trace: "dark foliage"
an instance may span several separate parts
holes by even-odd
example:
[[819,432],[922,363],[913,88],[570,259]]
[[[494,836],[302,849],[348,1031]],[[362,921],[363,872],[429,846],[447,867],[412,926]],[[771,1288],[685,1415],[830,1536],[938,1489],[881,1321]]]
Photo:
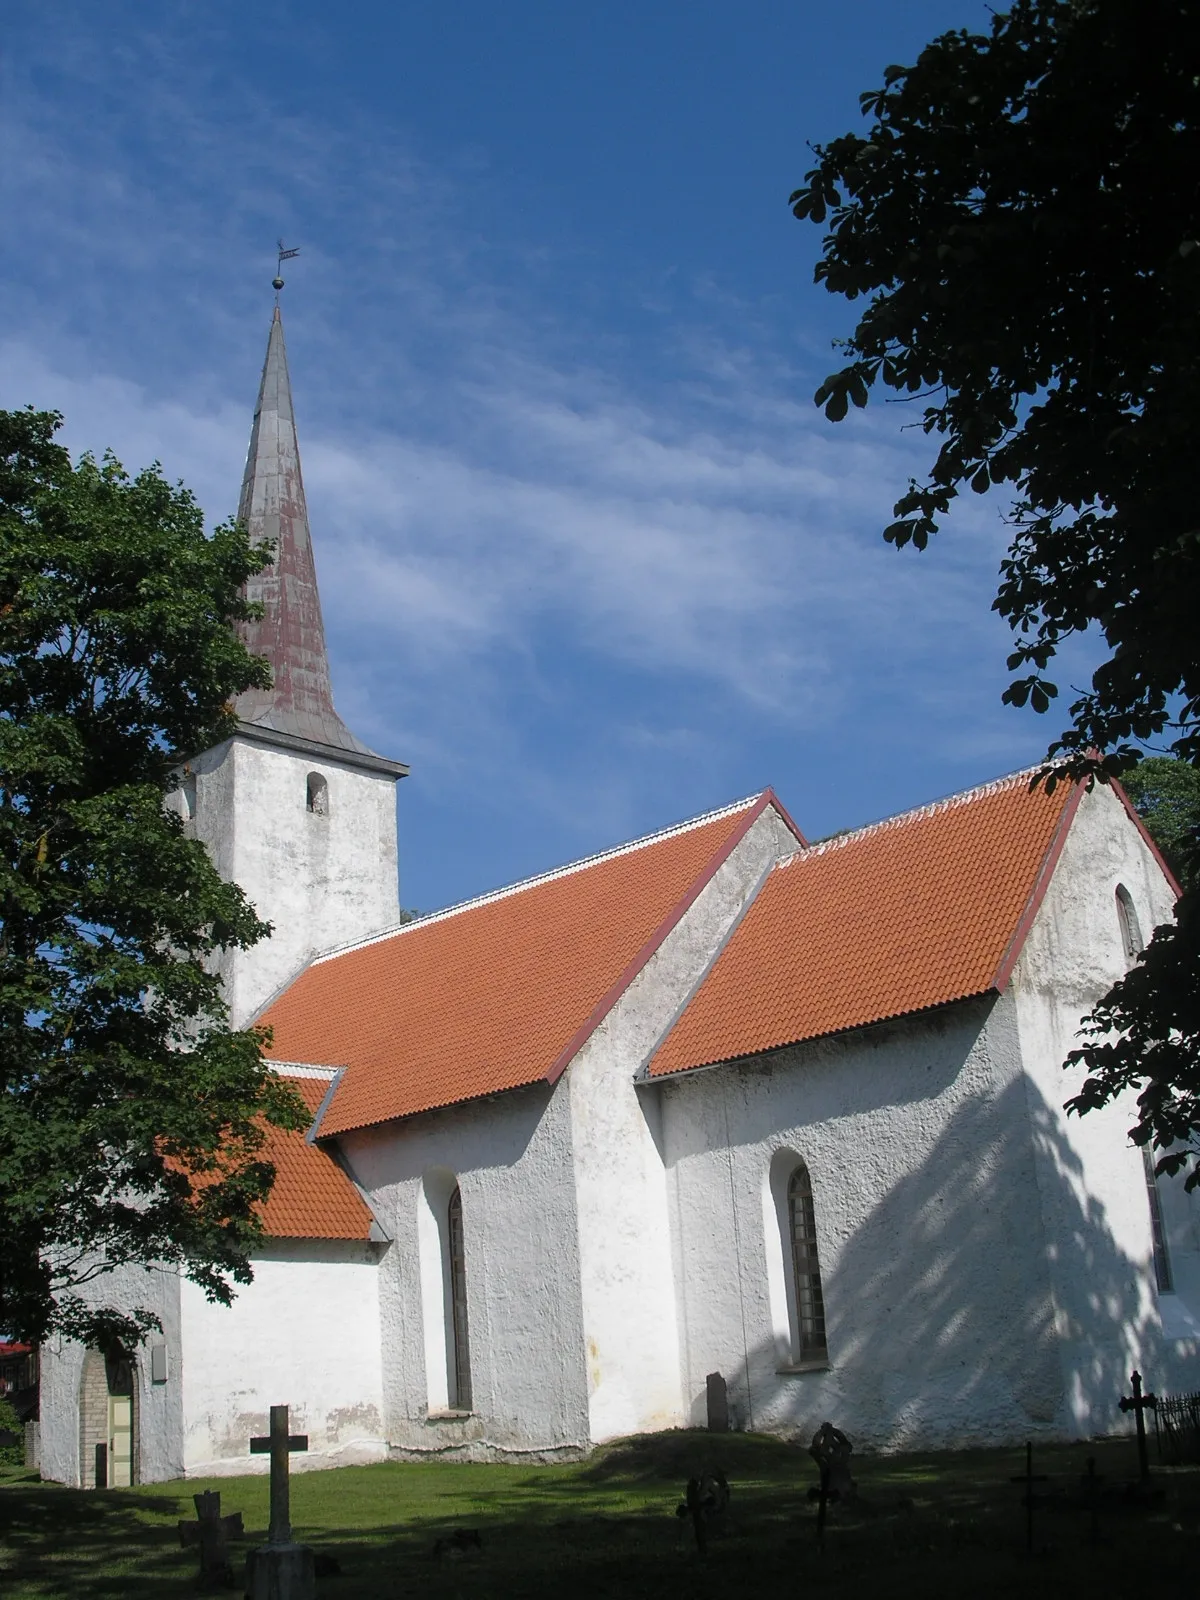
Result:
[[148,1312],[104,1301],[105,1275],[126,1264],[177,1263],[215,1299],[230,1299],[230,1280],[249,1281],[247,1248],[259,1234],[254,1208],[269,1190],[273,1169],[261,1159],[263,1119],[298,1125],[298,1104],[263,1065],[256,1033],[230,1031],[212,958],[224,948],[249,946],[267,931],[237,888],[221,881],[205,850],[166,803],[183,758],[216,742],[232,728],[231,696],[268,677],[265,663],[249,656],[230,624],[245,613],[239,586],[265,559],[235,524],[205,536],[201,512],[188,493],[151,468],[131,480],[114,459],[72,461],[55,440],[57,414],[0,411],[0,1329],[33,1340],[58,1330],[104,1346],[133,1341],[154,1320]]
[[[1102,780],[1137,766],[1143,742],[1166,735],[1175,757],[1200,768],[1200,524],[1195,479],[1200,433],[1200,0],[1018,0],[981,35],[957,30],[932,41],[912,67],[887,67],[882,87],[860,97],[869,128],[816,149],[817,164],[791,199],[796,216],[829,227],[815,277],[835,293],[868,301],[844,349],[846,364],[822,384],[815,399],[836,422],[880,385],[921,406],[919,426],[939,443],[928,475],[901,496],[885,538],[922,549],[961,490],[1009,486],[1012,539],[995,605],[1017,635],[1004,700],[1045,712],[1059,693],[1047,670],[1064,639],[1095,627],[1108,651],[1048,754],[1047,783],[1064,776]],[[1195,1138],[1200,1107],[1200,922],[1190,893],[1174,933],[1158,932],[1141,966],[1095,1011],[1079,1053],[1091,1076],[1074,1109],[1106,1103],[1127,1083],[1145,1084],[1135,1138],[1175,1151],[1163,1166],[1180,1165],[1179,1145]]]
[[1171,757],[1155,756],[1145,758],[1121,780],[1178,882],[1190,890],[1198,884],[1196,865],[1191,858],[1191,842],[1200,830],[1200,768]]

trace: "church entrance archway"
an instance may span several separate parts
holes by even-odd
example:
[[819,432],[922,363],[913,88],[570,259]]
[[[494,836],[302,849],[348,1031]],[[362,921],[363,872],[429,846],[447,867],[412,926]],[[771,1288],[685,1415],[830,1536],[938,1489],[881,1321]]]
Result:
[[85,1354],[80,1384],[80,1483],[86,1487],[123,1487],[133,1485],[136,1475],[136,1401],[133,1361],[122,1351],[106,1353],[90,1349]]

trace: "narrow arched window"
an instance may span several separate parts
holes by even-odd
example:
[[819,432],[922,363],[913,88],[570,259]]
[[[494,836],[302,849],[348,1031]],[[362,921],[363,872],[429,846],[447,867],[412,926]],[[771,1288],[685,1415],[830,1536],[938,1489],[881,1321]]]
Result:
[[1117,916],[1125,959],[1128,967],[1136,963],[1144,947],[1144,943],[1132,897],[1123,884],[1118,884],[1115,892]]
[[189,837],[195,837],[198,796],[197,791],[197,777],[186,767],[179,785],[179,813],[183,822],[184,834]]
[[452,1391],[448,1399],[452,1410],[471,1411],[472,1405],[464,1242],[461,1191],[456,1185],[449,1200],[447,1238],[448,1247],[453,1350]]
[[325,817],[328,813],[328,787],[326,779],[320,774],[315,772],[308,775],[306,786],[306,808],[309,813]]
[[1143,1147],[1142,1154],[1149,1203],[1153,1260],[1157,1289],[1163,1293],[1171,1292],[1173,1288],[1172,1276],[1153,1155],[1148,1148]]
[[800,1361],[827,1359],[825,1314],[818,1253],[812,1185],[807,1168],[801,1163],[792,1171],[787,1188],[788,1221],[792,1257],[796,1323]]

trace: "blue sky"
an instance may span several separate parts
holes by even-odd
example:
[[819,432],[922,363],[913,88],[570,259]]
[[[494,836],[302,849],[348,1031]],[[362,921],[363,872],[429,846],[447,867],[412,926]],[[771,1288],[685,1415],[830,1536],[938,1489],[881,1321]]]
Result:
[[[301,247],[282,300],[338,708],[361,736],[414,769],[400,789],[402,900],[429,910],[773,785],[810,838],[881,816],[1039,759],[1059,723],[1000,705],[1008,633],[989,610],[1005,540],[999,502],[972,498],[925,555],[885,547],[879,531],[924,452],[901,407],[878,405],[834,427],[810,403],[853,309],[811,285],[820,234],[787,211],[815,142],[858,124],[857,96],[944,27],[986,23],[976,0],[866,0],[840,7],[769,0],[425,1],[373,4],[9,0],[1,66],[0,403],[58,407],[73,450],[111,448],[132,468],[154,459],[193,487],[213,522],[233,513],[268,326],[276,236]],[[1081,680],[1084,652],[1065,663],[1059,681]]]

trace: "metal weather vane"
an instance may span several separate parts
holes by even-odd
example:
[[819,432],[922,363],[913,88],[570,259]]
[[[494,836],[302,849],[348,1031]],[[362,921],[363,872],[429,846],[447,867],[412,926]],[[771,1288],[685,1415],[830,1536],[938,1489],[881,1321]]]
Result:
[[294,258],[300,253],[299,247],[293,248],[286,248],[282,239],[278,239],[277,269],[276,275],[272,282],[272,286],[276,293],[276,298],[278,303],[278,295],[284,286],[284,280],[281,274],[282,265],[284,261]]

